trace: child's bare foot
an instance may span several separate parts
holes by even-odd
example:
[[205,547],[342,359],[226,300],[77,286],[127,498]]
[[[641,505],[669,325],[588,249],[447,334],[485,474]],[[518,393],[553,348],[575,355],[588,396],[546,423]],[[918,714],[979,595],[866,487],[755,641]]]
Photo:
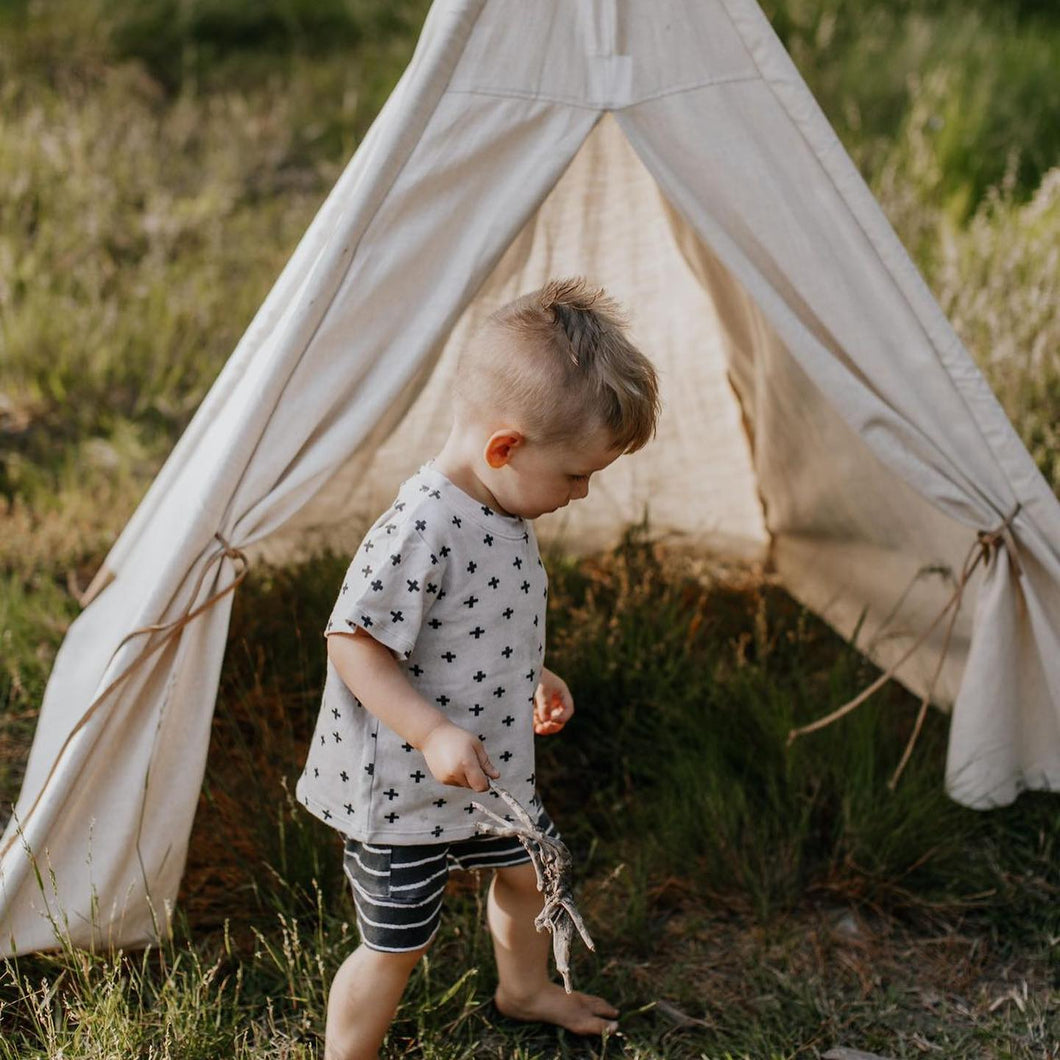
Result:
[[549,982],[537,995],[519,1000],[511,999],[499,987],[495,995],[495,1002],[499,1011],[504,1015],[517,1020],[552,1023],[578,1034],[590,1035],[616,1032],[618,1026],[614,1018],[619,1015],[618,1010],[601,998],[576,991],[568,995],[559,984]]

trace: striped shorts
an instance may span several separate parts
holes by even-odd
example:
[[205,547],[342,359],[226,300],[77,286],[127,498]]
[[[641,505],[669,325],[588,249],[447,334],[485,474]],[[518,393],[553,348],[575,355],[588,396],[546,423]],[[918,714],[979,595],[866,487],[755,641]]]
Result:
[[[347,838],[344,849],[344,871],[351,884],[362,942],[370,949],[385,952],[407,952],[425,947],[432,939],[440,924],[443,899],[450,869],[492,869],[523,864],[531,859],[518,839],[489,836],[476,836],[448,844],[396,845],[370,844]],[[551,836],[558,837],[558,831],[543,809],[537,822]]]

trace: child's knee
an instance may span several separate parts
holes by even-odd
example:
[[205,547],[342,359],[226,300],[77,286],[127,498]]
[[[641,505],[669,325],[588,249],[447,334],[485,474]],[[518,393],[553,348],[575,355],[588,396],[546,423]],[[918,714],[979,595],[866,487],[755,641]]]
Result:
[[364,949],[372,955],[371,960],[376,967],[391,967],[396,968],[403,967],[411,970],[428,951],[433,941],[433,937],[427,943],[414,949],[391,952],[375,949],[362,945],[362,949]]

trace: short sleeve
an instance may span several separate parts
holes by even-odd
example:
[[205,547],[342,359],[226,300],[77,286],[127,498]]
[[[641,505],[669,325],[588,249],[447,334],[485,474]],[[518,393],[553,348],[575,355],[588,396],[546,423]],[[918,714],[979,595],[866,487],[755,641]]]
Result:
[[428,613],[441,590],[444,556],[430,546],[424,535],[424,520],[411,519],[398,521],[384,517],[372,527],[359,547],[348,569],[326,628],[326,633],[351,633],[358,627],[405,659],[411,654]]

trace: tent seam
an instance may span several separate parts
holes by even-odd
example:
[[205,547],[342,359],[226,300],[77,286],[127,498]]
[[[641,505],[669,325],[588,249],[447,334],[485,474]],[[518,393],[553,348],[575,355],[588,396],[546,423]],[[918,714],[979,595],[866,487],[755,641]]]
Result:
[[759,72],[753,75],[737,75],[700,80],[671,87],[643,96],[617,107],[609,106],[605,103],[591,104],[572,97],[509,89],[465,88],[448,88],[446,94],[451,95],[469,95],[493,98],[507,98],[524,99],[541,102],[562,104],[573,108],[594,111],[624,110],[663,98],[713,86],[764,80]]

